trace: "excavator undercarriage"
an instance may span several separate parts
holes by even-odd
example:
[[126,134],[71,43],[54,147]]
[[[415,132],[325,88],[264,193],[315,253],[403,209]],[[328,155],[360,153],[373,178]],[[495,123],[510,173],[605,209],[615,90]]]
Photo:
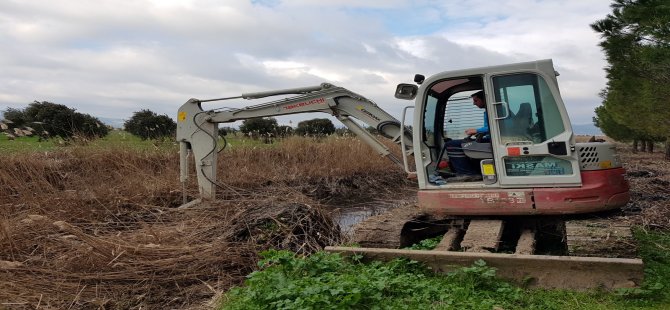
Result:
[[[636,258],[636,248],[629,226],[616,220],[599,218],[515,217],[498,218],[490,217],[453,217],[437,218],[414,207],[400,207],[383,214],[369,218],[355,226],[352,233],[353,241],[361,247],[327,247],[326,251],[350,255],[361,255],[370,260],[388,260],[401,257],[423,262],[438,272],[448,272],[459,266],[468,266],[480,259],[498,270],[498,275],[529,287],[560,288],[583,290],[596,288],[607,289],[637,287],[643,280],[643,262]],[[440,243],[431,251],[404,249],[424,239],[442,235]]]

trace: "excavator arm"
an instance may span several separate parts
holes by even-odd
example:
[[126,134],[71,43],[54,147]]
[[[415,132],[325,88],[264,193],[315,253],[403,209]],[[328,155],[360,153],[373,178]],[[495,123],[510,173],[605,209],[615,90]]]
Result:
[[[326,83],[318,86],[242,94],[242,96],[202,100],[191,99],[181,106],[178,113],[177,139],[180,145],[180,180],[184,187],[188,176],[188,155],[190,150],[194,156],[200,195],[204,199],[215,199],[216,185],[218,123],[226,123],[253,118],[315,112],[323,112],[333,115],[355,134],[379,153],[402,167],[403,161],[394,156],[389,149],[355,121],[357,119],[375,128],[385,137],[405,146],[404,156],[411,155],[412,145],[412,134],[407,128],[403,128],[398,120],[378,107],[374,102],[349,90]],[[201,104],[205,102],[235,99],[258,99],[279,95],[297,95],[290,97],[241,108],[227,109],[203,110]]]

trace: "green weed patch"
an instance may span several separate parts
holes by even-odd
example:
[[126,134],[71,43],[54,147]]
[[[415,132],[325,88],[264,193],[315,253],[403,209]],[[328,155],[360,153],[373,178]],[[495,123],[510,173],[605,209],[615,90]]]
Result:
[[398,259],[388,263],[375,262],[367,264],[356,261],[347,261],[338,255],[320,252],[308,257],[299,257],[288,251],[268,251],[261,254],[264,258],[259,264],[261,270],[253,273],[249,276],[244,287],[232,289],[225,297],[224,309],[349,309],[356,308],[379,309],[418,309],[428,307],[451,307],[477,309],[491,309],[495,306],[506,307],[513,304],[522,298],[522,290],[495,278],[495,271],[481,263],[471,267],[461,269],[445,277],[435,275],[431,270],[416,262]]
[[587,292],[577,292],[561,290],[523,289],[495,277],[495,270],[481,261],[472,266],[461,268],[445,276],[434,273],[420,263],[401,259],[386,263],[379,262],[363,263],[356,259],[346,260],[338,255],[320,252],[308,257],[300,257],[290,252],[273,250],[261,253],[263,258],[259,264],[260,270],[249,275],[244,286],[231,289],[223,298],[221,309],[631,309],[663,309],[670,304],[666,281],[670,276],[670,233],[650,233],[639,231],[635,233],[640,242],[640,252],[646,264],[646,281],[640,288],[606,292],[597,291]]

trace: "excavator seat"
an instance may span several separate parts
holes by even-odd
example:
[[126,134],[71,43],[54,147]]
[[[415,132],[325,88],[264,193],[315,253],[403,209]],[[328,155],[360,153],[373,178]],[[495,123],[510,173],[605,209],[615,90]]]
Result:
[[[525,137],[528,133],[528,129],[532,126],[532,109],[530,103],[525,102],[520,104],[519,109],[517,113],[513,113],[509,119],[505,121],[502,134],[505,136],[521,136]],[[482,142],[472,141],[470,142],[463,143],[462,148],[466,156],[467,156],[473,159],[493,159],[492,147],[490,142]]]
[[532,120],[532,111],[530,103],[525,102],[520,104],[518,112],[512,117],[511,127],[510,129],[512,134],[517,134],[524,135],[528,134],[528,130],[532,125],[533,121]]
[[479,142],[473,141],[471,142],[467,142],[462,144],[463,151],[467,157],[474,159],[492,159],[493,157],[492,147],[490,142]]

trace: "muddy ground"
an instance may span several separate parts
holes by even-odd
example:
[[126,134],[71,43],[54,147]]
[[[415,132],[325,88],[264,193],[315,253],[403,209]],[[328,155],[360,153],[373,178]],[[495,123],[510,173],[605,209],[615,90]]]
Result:
[[[280,149],[240,150],[220,155],[223,163],[219,176],[226,181],[221,188],[219,202],[185,210],[176,208],[182,204],[176,154],[163,152],[143,153],[115,150],[92,152],[81,150],[3,158],[0,176],[0,309],[68,308],[81,309],[121,309],[208,308],[213,297],[241,282],[256,266],[258,251],[270,248],[288,249],[301,253],[310,253],[325,245],[339,243],[344,238],[337,221],[344,227],[375,212],[408,203],[414,187],[401,170],[376,157],[370,150],[350,141],[333,142],[336,146],[313,146],[299,141],[293,142],[289,151]],[[645,229],[670,229],[670,163],[662,160],[662,154],[631,153],[624,149],[622,153],[632,188],[632,200],[618,216]],[[196,196],[192,180],[188,195],[191,200]]]

